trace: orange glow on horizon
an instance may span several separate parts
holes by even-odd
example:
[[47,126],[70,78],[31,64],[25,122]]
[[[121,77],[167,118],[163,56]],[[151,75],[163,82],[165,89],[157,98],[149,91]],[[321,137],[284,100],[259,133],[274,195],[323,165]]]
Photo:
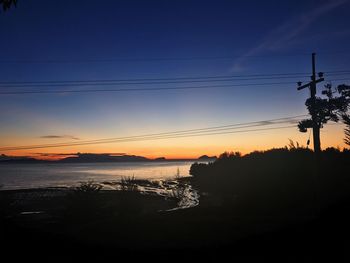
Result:
[[[52,160],[56,160],[71,156],[78,152],[99,154],[106,153],[124,153],[128,155],[137,155],[152,159],[163,157],[167,159],[195,159],[203,155],[213,156],[217,156],[226,151],[237,151],[246,154],[256,150],[262,151],[274,148],[279,148],[284,147],[289,144],[289,139],[294,141],[305,147],[310,133],[301,133],[294,129],[276,130],[263,133],[252,133],[232,134],[215,137],[211,136],[148,141],[108,144],[73,146],[58,148],[46,148],[34,150],[27,150],[5,151],[0,153],[12,156],[29,156],[37,159]],[[344,133],[344,125],[326,125],[321,131],[321,144],[322,148],[333,147],[342,149],[348,147],[343,143]],[[7,146],[31,145],[45,142],[36,140],[16,140],[12,138],[13,144],[9,140]],[[310,148],[312,148],[312,137],[311,142]]]

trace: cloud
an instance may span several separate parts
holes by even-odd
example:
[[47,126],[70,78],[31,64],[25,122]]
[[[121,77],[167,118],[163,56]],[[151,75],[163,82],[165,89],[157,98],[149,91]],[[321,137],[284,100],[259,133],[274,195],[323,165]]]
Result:
[[75,156],[78,154],[76,153],[33,153],[33,155],[38,155],[47,157],[58,156]]
[[43,135],[45,136],[40,136],[40,138],[49,139],[66,139],[79,140],[81,139],[71,135]]
[[[79,153],[80,152],[74,153],[42,153],[38,152],[40,153],[32,153],[32,155],[38,155],[44,157],[63,157],[80,156],[78,155],[82,153]],[[103,156],[107,155],[112,156],[123,156],[128,154],[126,153],[83,153],[84,154],[99,155]]]
[[290,43],[295,40],[298,36],[309,28],[311,24],[323,15],[331,11],[336,8],[350,2],[347,0],[338,0],[336,1],[330,1],[320,5],[319,6],[292,19],[279,26],[266,35],[259,44],[255,46],[248,51],[236,60],[231,70],[234,71],[240,71],[244,68],[242,64],[244,63],[247,57],[257,55],[265,51],[272,51],[280,49],[286,47]]

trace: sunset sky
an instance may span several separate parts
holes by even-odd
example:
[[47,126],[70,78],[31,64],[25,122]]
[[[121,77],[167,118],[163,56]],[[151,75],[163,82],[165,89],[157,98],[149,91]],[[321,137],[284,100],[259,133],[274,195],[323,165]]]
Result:
[[[19,0],[17,7],[0,13],[0,92],[89,89],[138,89],[137,91],[73,93],[0,94],[0,147],[87,141],[97,139],[114,138],[195,129],[266,120],[306,114],[305,100],[309,95],[308,90],[296,91],[296,81],[309,82],[311,71],[311,52],[317,52],[317,71],[325,72],[325,84],[330,82],[334,85],[345,83],[350,84],[350,0],[321,1],[146,1],[29,1]],[[126,153],[149,157],[190,158],[202,155],[218,155],[224,151],[236,151],[247,152],[285,146],[291,139],[305,145],[310,133],[299,133],[296,126],[290,128],[190,137],[76,146],[5,151],[0,154],[39,156],[43,153],[69,153],[80,152],[103,153]],[[67,85],[57,86],[34,85],[14,86],[13,82],[37,82],[107,80],[134,79],[178,79],[202,77],[207,79],[199,82],[171,81],[161,84],[144,84],[109,86],[90,85],[76,87]],[[326,125],[321,132],[321,146],[325,148],[331,146],[343,148],[343,125]],[[216,76],[247,76],[228,81],[214,82]],[[206,86],[210,88],[179,89],[172,90],[167,88]],[[279,77],[275,74],[295,74],[300,75]],[[159,90],[140,90],[155,87]],[[323,84],[318,84],[319,95]],[[263,75],[260,79],[251,75]],[[272,127],[291,125],[287,123]]]

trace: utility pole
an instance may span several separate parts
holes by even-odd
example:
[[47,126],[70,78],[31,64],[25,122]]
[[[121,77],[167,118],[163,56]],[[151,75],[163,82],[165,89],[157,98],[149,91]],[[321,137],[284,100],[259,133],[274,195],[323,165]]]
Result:
[[310,82],[306,84],[302,85],[302,82],[298,82],[298,86],[297,90],[300,90],[308,87],[310,88],[311,110],[312,127],[313,131],[313,138],[314,152],[318,155],[321,151],[320,136],[320,128],[321,124],[317,119],[316,98],[316,84],[320,82],[324,81],[323,74],[322,72],[318,73],[318,75],[319,79],[316,79],[316,67],[315,58],[316,54],[312,52],[312,71],[311,82]]

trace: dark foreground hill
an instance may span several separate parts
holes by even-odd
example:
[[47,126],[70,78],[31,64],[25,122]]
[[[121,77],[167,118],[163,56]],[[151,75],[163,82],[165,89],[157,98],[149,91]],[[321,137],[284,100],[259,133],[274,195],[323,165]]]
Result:
[[136,260],[167,261],[256,262],[349,262],[350,228],[350,207],[349,152],[327,151],[317,158],[308,150],[275,149],[264,153],[258,152],[242,157],[238,154],[224,154],[214,162],[209,164],[194,164],[190,170],[193,175],[192,182],[201,195],[199,206],[189,209],[166,211],[169,206],[169,200],[142,195],[132,189],[120,192],[96,192],[65,196],[60,194],[49,198],[32,198],[30,202],[22,192],[17,195],[17,207],[23,206],[17,211],[40,211],[46,213],[14,213],[12,217],[3,216],[1,241],[4,255],[10,255],[13,259],[22,257],[26,259],[33,258],[37,261],[59,260],[88,261],[104,261],[109,260],[125,262]]

